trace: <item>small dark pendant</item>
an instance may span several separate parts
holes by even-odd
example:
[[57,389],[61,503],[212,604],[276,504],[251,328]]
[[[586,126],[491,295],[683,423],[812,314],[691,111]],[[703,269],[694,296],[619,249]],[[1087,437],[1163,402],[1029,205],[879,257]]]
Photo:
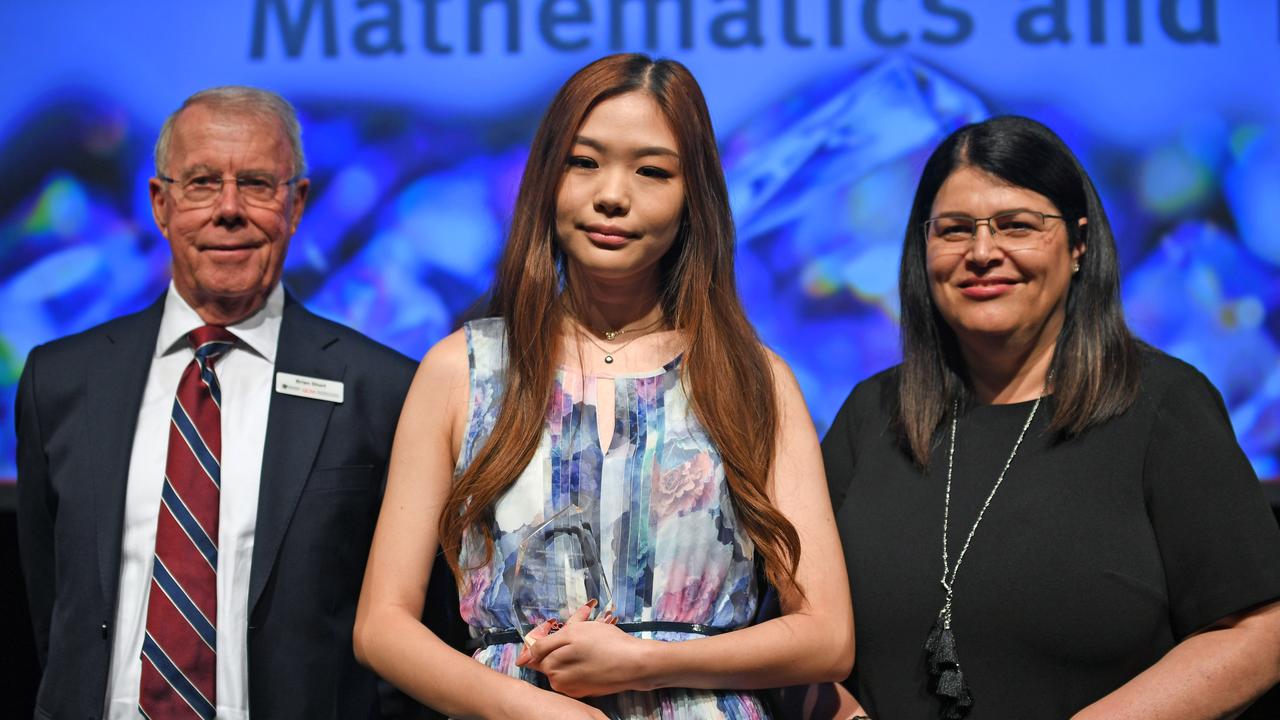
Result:
[[951,628],[945,625],[941,615],[932,628],[924,647],[927,655],[932,692],[943,701],[939,717],[943,720],[960,720],[966,717],[973,703],[972,696],[962,673],[956,652],[955,638]]
[[607,354],[604,359],[605,364],[611,364],[614,362],[614,358],[611,354]]

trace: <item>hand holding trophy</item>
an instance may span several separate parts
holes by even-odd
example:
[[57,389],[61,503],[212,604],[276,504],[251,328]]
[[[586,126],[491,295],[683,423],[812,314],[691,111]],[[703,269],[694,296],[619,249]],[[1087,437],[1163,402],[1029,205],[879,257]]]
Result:
[[[511,592],[513,611],[516,627],[526,645],[532,645],[538,637],[546,635],[572,619],[612,621],[614,607],[607,578],[601,565],[596,532],[589,513],[578,505],[568,505],[533,530],[519,544],[516,560],[508,572],[507,585]],[[535,634],[536,629],[544,625],[548,626]]]

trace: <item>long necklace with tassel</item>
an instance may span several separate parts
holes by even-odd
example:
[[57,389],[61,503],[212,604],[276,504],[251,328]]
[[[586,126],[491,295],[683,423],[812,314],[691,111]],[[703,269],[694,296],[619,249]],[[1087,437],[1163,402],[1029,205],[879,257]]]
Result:
[[958,401],[953,401],[948,458],[947,479],[944,500],[944,514],[942,536],[942,551],[943,569],[941,584],[945,592],[944,603],[924,645],[928,664],[932,691],[944,702],[939,717],[943,720],[961,720],[966,717],[973,704],[973,698],[964,676],[957,653],[956,640],[952,628],[952,609],[956,577],[976,531],[1007,472],[1043,399],[1043,395],[1036,399],[1009,456],[979,512],[957,557],[954,567],[950,565],[948,553],[949,514],[958,413]]

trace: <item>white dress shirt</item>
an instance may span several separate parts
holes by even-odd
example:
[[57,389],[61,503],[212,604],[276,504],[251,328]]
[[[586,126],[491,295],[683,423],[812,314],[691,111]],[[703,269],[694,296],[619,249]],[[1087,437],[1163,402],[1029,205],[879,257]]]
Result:
[[[248,592],[267,417],[273,386],[273,372],[284,301],[283,289],[277,283],[262,309],[241,323],[227,327],[239,340],[215,365],[222,392],[222,424],[221,486],[218,528],[216,706],[219,720],[245,720],[249,717],[247,652]],[[137,720],[143,642],[171,413],[179,379],[195,355],[185,335],[205,324],[171,284],[166,297],[162,320],[137,422],[128,475],[114,635],[105,716],[112,720]]]

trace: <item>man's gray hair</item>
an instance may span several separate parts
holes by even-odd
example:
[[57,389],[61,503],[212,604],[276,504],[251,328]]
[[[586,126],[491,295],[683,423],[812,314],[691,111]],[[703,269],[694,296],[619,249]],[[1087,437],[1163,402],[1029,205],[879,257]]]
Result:
[[161,129],[154,148],[154,161],[157,175],[164,175],[172,137],[173,128],[179,115],[190,106],[201,105],[220,111],[242,113],[279,120],[288,137],[293,155],[293,173],[295,177],[305,177],[307,169],[301,138],[301,129],[294,107],[281,96],[271,91],[245,86],[222,86],[202,90],[188,97],[178,109],[168,116]]

